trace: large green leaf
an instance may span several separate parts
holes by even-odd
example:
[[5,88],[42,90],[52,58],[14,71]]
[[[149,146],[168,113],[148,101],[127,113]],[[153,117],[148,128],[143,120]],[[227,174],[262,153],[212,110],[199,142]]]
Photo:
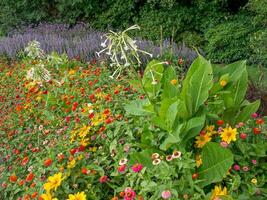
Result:
[[[245,97],[247,89],[248,83],[248,74],[246,70],[242,70],[242,73],[237,74],[239,78],[238,80],[235,76],[235,81],[234,81],[228,84],[231,84],[227,90],[231,92],[229,93],[224,94],[224,100],[226,108],[239,107],[240,105],[243,101]],[[233,79],[233,75],[231,75],[232,78],[230,79]]]
[[125,109],[127,113],[132,115],[139,116],[144,116],[152,114],[154,114],[153,112],[143,108],[148,105],[149,105],[149,102],[147,100],[143,100],[139,99],[137,100],[131,101],[129,104],[125,105],[124,109]]
[[178,102],[171,99],[168,99],[166,98],[162,100],[160,109],[159,114],[159,118],[160,116],[161,120],[165,122],[165,126],[166,126],[168,131],[170,131],[172,128],[174,122],[176,118],[177,112],[178,111],[177,108]]
[[[164,70],[164,72],[162,80],[163,87],[162,98],[174,98],[178,96],[179,94],[179,90],[178,86],[179,86],[178,82],[178,78],[176,74],[175,69],[171,66],[168,67],[168,68]],[[171,82],[173,80],[177,80],[177,83],[173,85]]]
[[229,149],[221,147],[218,143],[210,142],[203,147],[203,149],[201,155],[202,160],[203,164],[201,166],[198,171],[200,179],[204,180],[199,184],[203,187],[209,185],[209,184],[221,181],[226,174],[233,163],[233,155],[231,151]]
[[204,114],[203,116],[191,118],[186,124],[186,128],[185,129],[180,135],[182,143],[182,145],[186,145],[188,140],[189,140],[199,134],[199,133],[203,127],[205,123],[206,116]]
[[191,66],[183,83],[183,86],[181,94],[181,99],[184,100],[189,116],[186,117],[190,117],[197,112],[200,106],[204,104],[204,102],[208,99],[209,95],[209,91],[212,87],[213,83],[212,81],[213,79],[211,63],[204,58],[200,55],[199,56],[196,60],[195,60]]
[[164,150],[165,151],[170,148],[173,144],[177,144],[180,143],[181,139],[180,138],[180,134],[184,127],[184,124],[180,124],[180,126],[179,124],[175,130],[172,131],[174,132],[168,133],[168,134],[167,138],[164,140],[160,147],[160,149]]

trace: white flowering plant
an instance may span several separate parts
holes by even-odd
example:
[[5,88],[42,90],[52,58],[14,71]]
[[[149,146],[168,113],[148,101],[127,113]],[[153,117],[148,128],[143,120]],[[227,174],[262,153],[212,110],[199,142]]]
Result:
[[111,76],[111,78],[114,78],[114,76],[119,77],[123,69],[124,69],[131,66],[139,66],[142,64],[139,53],[149,55],[151,58],[153,55],[143,50],[139,49],[137,45],[136,46],[136,41],[133,39],[128,35],[128,31],[135,30],[141,28],[137,25],[134,25],[121,32],[115,32],[110,30],[109,33],[108,33],[104,35],[105,39],[103,43],[100,45],[104,48],[100,51],[95,53],[99,56],[103,53],[106,53],[109,57],[111,61],[111,66],[116,66],[117,68],[116,69]]

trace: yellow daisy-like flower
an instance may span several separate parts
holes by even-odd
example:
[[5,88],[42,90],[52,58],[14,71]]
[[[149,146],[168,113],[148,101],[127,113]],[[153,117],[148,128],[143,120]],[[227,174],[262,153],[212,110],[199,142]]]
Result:
[[201,164],[202,166],[202,160],[200,155],[197,155],[196,158],[196,165],[198,168]]
[[52,189],[56,189],[55,190],[60,186],[63,179],[62,177],[62,173],[58,173],[53,176],[48,177],[48,182],[43,185],[45,186],[43,186],[45,190],[49,193]]
[[208,134],[203,134],[196,137],[196,142],[195,143],[197,148],[202,148],[205,144],[211,140],[211,136]]
[[68,200],[86,200],[86,196],[84,192],[77,192],[79,193],[73,194],[68,195]]
[[226,187],[222,188],[220,184],[219,186],[214,186],[216,187],[212,190],[212,194],[210,199],[212,200],[216,200],[218,198],[216,197],[223,196],[227,196],[227,189]]
[[256,185],[257,184],[257,180],[258,179],[254,178],[251,180],[251,184],[252,183]]
[[236,141],[236,136],[238,133],[236,128],[232,129],[231,127],[226,127],[226,129],[225,127],[221,133],[222,142],[223,141],[228,143],[228,144],[232,141]]
[[57,198],[53,198],[51,194],[49,193],[45,194],[42,194],[41,197],[43,200],[59,200]]

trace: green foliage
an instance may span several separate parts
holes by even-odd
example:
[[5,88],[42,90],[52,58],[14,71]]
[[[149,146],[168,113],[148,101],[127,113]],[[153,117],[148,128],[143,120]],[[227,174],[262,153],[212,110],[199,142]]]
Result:
[[222,147],[218,144],[217,143],[209,142],[209,143],[205,145],[202,151],[201,155],[203,163],[203,165],[199,168],[198,172],[200,176],[200,179],[202,179],[201,185],[204,186],[221,181],[226,175],[227,171],[229,170],[233,163],[233,156],[232,152],[228,149]]
[[224,63],[236,61],[242,59],[249,59],[252,52],[249,45],[250,40],[248,36],[252,33],[253,29],[251,27],[251,22],[249,17],[245,16],[235,19],[230,19],[226,22],[218,25],[210,29],[205,33],[205,37],[207,41],[207,46],[206,44],[205,51],[207,52],[207,56],[215,62],[222,62]]
[[146,69],[141,83],[143,92],[146,94],[147,100],[136,100],[126,105],[125,108],[128,114],[139,116],[150,116],[152,124],[160,128],[164,131],[163,141],[160,147],[163,150],[167,150],[173,146],[181,148],[188,148],[187,144],[201,131],[205,124],[206,120],[212,120],[220,118],[233,125],[241,121],[247,120],[252,113],[256,112],[259,106],[259,100],[251,103],[245,100],[245,96],[248,84],[248,77],[245,62],[241,61],[233,63],[224,67],[213,66],[203,57],[200,54],[190,67],[185,78],[181,84],[177,79],[173,67],[171,66],[164,67],[161,63],[154,60],[149,63]]

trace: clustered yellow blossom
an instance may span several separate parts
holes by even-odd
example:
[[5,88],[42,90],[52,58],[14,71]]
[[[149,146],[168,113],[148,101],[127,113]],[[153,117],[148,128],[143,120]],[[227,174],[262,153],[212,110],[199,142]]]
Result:
[[216,132],[218,131],[213,130],[215,129],[215,126],[213,125],[209,125],[211,126],[206,126],[205,129],[201,131],[200,135],[196,137],[196,141],[195,143],[197,148],[201,148],[207,143],[210,141],[211,141],[212,136],[218,133]]
[[79,192],[75,194],[72,194],[68,195],[68,199],[66,200],[86,200],[86,194],[83,192]]
[[60,173],[58,173],[53,176],[48,177],[48,180],[43,186],[46,191],[46,194],[42,194],[41,197],[45,200],[58,200],[57,198],[53,198],[51,194],[52,189],[53,190],[57,190],[57,189],[61,184],[61,183],[63,179],[61,171]]
[[43,200],[59,200],[57,198],[53,198],[51,194],[49,193],[45,194],[42,194],[41,197]]
[[87,137],[91,128],[89,125],[84,125],[81,127],[77,127],[71,131],[70,142],[73,143],[77,138],[77,136],[79,140],[81,145],[86,146],[87,146],[89,142],[89,138]]
[[197,148],[201,148],[207,143],[211,140],[211,136],[209,134],[203,133],[205,134],[202,134],[196,137],[196,141],[195,143]]
[[220,199],[218,198],[221,196],[227,196],[227,189],[225,186],[223,189],[221,185],[217,186],[215,186],[215,187],[212,191],[211,198],[209,199],[214,200]]
[[62,173],[58,173],[53,176],[48,177],[48,182],[45,183],[43,187],[44,187],[44,188],[48,193],[52,190],[55,190],[60,186],[63,179],[62,177]]

